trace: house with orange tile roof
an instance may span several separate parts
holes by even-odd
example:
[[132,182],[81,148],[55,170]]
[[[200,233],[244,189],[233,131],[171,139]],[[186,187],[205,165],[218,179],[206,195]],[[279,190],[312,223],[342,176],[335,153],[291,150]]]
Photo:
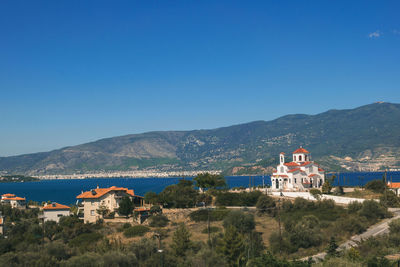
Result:
[[104,218],[100,211],[101,210],[106,210],[110,213],[114,212],[118,216],[119,216],[118,212],[119,204],[124,197],[129,197],[134,203],[136,207],[140,207],[144,205],[144,198],[141,196],[135,195],[134,191],[126,188],[113,186],[108,188],[100,188],[98,187],[89,191],[83,192],[76,197],[80,201],[79,210],[81,212],[83,212],[83,218],[84,222],[91,223],[95,222],[99,219]]
[[26,208],[26,199],[21,197],[18,197],[14,194],[6,193],[8,194],[3,194],[1,197],[1,203],[3,204],[7,204],[12,205],[10,206],[14,208],[18,208],[22,209]]
[[70,207],[65,205],[60,204],[55,202],[54,202],[50,204],[47,204],[42,208],[43,212],[43,217],[45,222],[48,221],[54,221],[58,223],[61,217],[64,216],[69,216],[70,214]]
[[301,191],[306,190],[310,188],[321,188],[325,180],[325,172],[318,164],[311,160],[310,152],[302,147],[300,147],[293,152],[293,161],[286,163],[285,160],[285,153],[281,152],[279,157],[280,159],[280,163],[277,167],[276,171],[272,174],[271,179],[271,189],[275,191],[280,191],[284,190],[293,191]]
[[388,185],[388,189],[392,191],[398,196],[400,195],[400,183],[398,182],[388,182],[387,187]]

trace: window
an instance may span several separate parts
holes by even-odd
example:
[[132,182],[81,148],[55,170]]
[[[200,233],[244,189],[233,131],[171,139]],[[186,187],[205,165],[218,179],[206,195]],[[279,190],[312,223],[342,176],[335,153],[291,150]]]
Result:
[[297,183],[297,179],[295,177],[294,179],[294,183]]
[[296,161],[296,156],[294,156],[294,161]]
[[95,215],[95,211],[93,210],[91,210],[90,213],[91,216],[94,216]]
[[95,205],[93,200],[92,202],[91,200],[91,205],[94,206]]
[[307,161],[307,155],[305,155],[305,161]]
[[300,154],[299,159],[299,161],[302,161],[302,156]]
[[64,215],[62,214],[57,214],[57,217],[62,217]]

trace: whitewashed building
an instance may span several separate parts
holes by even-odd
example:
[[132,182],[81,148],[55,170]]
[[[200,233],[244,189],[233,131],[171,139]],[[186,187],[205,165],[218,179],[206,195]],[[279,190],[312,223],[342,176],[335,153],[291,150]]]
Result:
[[108,188],[100,188],[98,187],[89,191],[83,192],[76,198],[81,201],[79,209],[83,214],[83,219],[85,223],[93,223],[98,220],[103,218],[103,216],[99,214],[98,210],[102,209],[106,209],[110,212],[114,212],[118,215],[119,204],[124,197],[129,197],[133,202],[135,206],[135,210],[141,211],[140,207],[144,207],[144,198],[140,196],[134,194],[134,190],[130,190],[126,188],[113,186]]
[[54,221],[58,223],[61,217],[64,216],[69,216],[70,214],[70,207],[68,206],[53,202],[53,203],[45,205],[43,208],[43,211],[44,221]]
[[4,204],[8,204],[12,206],[10,207],[24,209],[26,208],[26,199],[21,197],[18,197],[14,194],[6,193],[8,194],[3,194],[1,197],[1,203]]
[[299,191],[304,190],[310,188],[320,188],[323,184],[325,180],[325,172],[318,164],[311,160],[310,152],[305,149],[301,147],[292,153],[293,161],[286,163],[285,160],[285,153],[281,152],[279,156],[280,160],[280,164],[277,166],[277,170],[272,174],[271,179],[271,189],[275,191],[280,191],[284,190],[293,191]]

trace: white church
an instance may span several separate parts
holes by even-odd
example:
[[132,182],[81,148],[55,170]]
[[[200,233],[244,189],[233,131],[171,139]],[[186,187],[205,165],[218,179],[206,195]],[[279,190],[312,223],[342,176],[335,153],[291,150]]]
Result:
[[325,171],[315,162],[311,161],[311,157],[310,152],[305,149],[301,147],[292,153],[293,155],[293,161],[291,162],[285,163],[285,153],[281,152],[280,155],[280,163],[277,167],[277,171],[272,174],[271,179],[272,184],[271,189],[275,191],[290,190],[296,190],[301,191],[305,189],[314,188],[320,188],[323,184],[325,180]]

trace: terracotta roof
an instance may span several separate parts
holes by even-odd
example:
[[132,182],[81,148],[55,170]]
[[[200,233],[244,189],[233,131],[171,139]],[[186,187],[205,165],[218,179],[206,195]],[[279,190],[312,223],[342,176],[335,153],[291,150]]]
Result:
[[68,206],[57,203],[52,203],[50,204],[49,204],[43,207],[43,210],[68,210],[71,208]]
[[326,171],[322,169],[323,168],[318,168],[318,171],[322,172]]
[[400,188],[400,183],[399,182],[391,183],[389,181],[388,186],[390,188]]
[[302,153],[309,154],[310,152],[305,149],[301,147],[297,149],[293,152],[293,154]]
[[287,171],[289,172],[293,172],[300,171],[302,170],[300,168],[296,168],[291,170]]
[[6,198],[3,198],[3,200],[27,200],[25,198],[17,197],[10,197]]
[[305,166],[313,163],[314,162],[307,161],[302,163],[301,162],[300,166]]
[[134,190],[130,190],[126,188],[113,186],[109,188],[98,188],[88,191],[82,193],[75,198],[82,199],[89,199],[98,198],[112,191],[126,191],[124,192],[132,196],[136,196],[134,194]]
[[289,177],[286,175],[273,175],[273,177]]
[[317,175],[315,174],[310,174],[309,177],[313,177]]
[[148,207],[139,207],[134,209],[136,211],[148,211],[151,209]]
[[285,153],[283,152],[281,152],[279,153],[285,155]]
[[3,218],[0,218],[0,225],[4,224],[3,223]]
[[286,163],[283,165],[288,166],[298,166],[300,165],[294,162],[288,162],[290,163]]
[[7,193],[5,194],[3,194],[2,197],[15,197],[15,194]]

